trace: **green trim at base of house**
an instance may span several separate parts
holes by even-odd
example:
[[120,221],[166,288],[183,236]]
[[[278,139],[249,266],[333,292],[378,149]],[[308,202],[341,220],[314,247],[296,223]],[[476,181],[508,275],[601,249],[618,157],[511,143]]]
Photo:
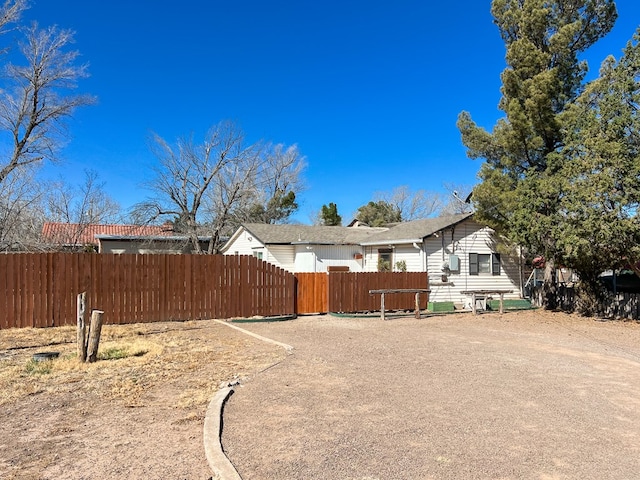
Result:
[[[526,299],[504,299],[504,310],[525,310],[536,309],[532,305],[530,301]],[[500,307],[500,301],[495,299],[487,301],[487,309],[494,311],[499,311]]]
[[444,312],[455,312],[455,307],[454,302],[450,302],[446,301],[447,302],[430,302],[429,301],[427,311],[437,313]]

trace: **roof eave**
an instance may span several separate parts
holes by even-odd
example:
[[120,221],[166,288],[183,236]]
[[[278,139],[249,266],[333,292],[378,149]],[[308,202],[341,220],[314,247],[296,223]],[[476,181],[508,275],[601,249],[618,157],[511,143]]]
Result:
[[421,243],[424,237],[420,238],[412,239],[402,239],[386,240],[382,240],[370,242],[361,242],[360,245],[364,246],[387,245],[410,244],[417,243]]
[[[147,236],[125,235],[115,235],[99,234],[94,237],[100,240],[112,240],[143,241],[188,241],[192,237],[186,236]],[[210,241],[212,238],[212,236],[199,236],[198,239],[200,241]]]
[[243,224],[239,226],[233,234],[223,245],[220,250],[221,253],[225,253],[231,246],[236,239],[241,235],[242,231],[244,231],[250,236],[251,236],[259,242],[264,245],[264,243],[252,232]]

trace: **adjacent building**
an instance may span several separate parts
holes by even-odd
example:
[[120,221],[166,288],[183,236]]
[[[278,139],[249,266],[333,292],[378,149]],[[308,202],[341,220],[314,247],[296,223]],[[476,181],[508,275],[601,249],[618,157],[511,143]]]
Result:
[[[161,253],[180,254],[193,253],[193,247],[188,236],[177,234],[171,224],[157,225],[96,224],[85,224],[46,222],[42,230],[42,242],[48,248],[53,250],[74,251],[92,251],[100,253],[111,253],[115,254],[130,253],[136,254]],[[204,251],[208,248],[209,237],[199,237]]]

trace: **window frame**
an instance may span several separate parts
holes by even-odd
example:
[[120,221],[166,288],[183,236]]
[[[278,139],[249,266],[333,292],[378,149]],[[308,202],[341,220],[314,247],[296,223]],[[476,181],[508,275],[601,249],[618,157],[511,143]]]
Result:
[[378,269],[380,269],[380,265],[384,262],[388,262],[388,271],[393,271],[393,248],[379,248],[377,252],[378,254]]
[[[488,275],[497,276],[501,275],[501,259],[499,253],[477,253],[469,253],[469,275],[480,276],[484,276]],[[484,257],[487,256],[486,261],[481,262],[480,256]],[[486,267],[481,272],[480,268],[481,264]]]

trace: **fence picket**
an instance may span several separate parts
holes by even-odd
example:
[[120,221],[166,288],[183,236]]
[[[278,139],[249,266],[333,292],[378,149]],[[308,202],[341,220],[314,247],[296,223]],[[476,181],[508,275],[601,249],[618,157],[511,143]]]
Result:
[[9,296],[8,293],[7,268],[7,263],[6,259],[7,255],[0,255],[0,313],[0,329],[5,329],[9,327],[9,309],[7,301]]

